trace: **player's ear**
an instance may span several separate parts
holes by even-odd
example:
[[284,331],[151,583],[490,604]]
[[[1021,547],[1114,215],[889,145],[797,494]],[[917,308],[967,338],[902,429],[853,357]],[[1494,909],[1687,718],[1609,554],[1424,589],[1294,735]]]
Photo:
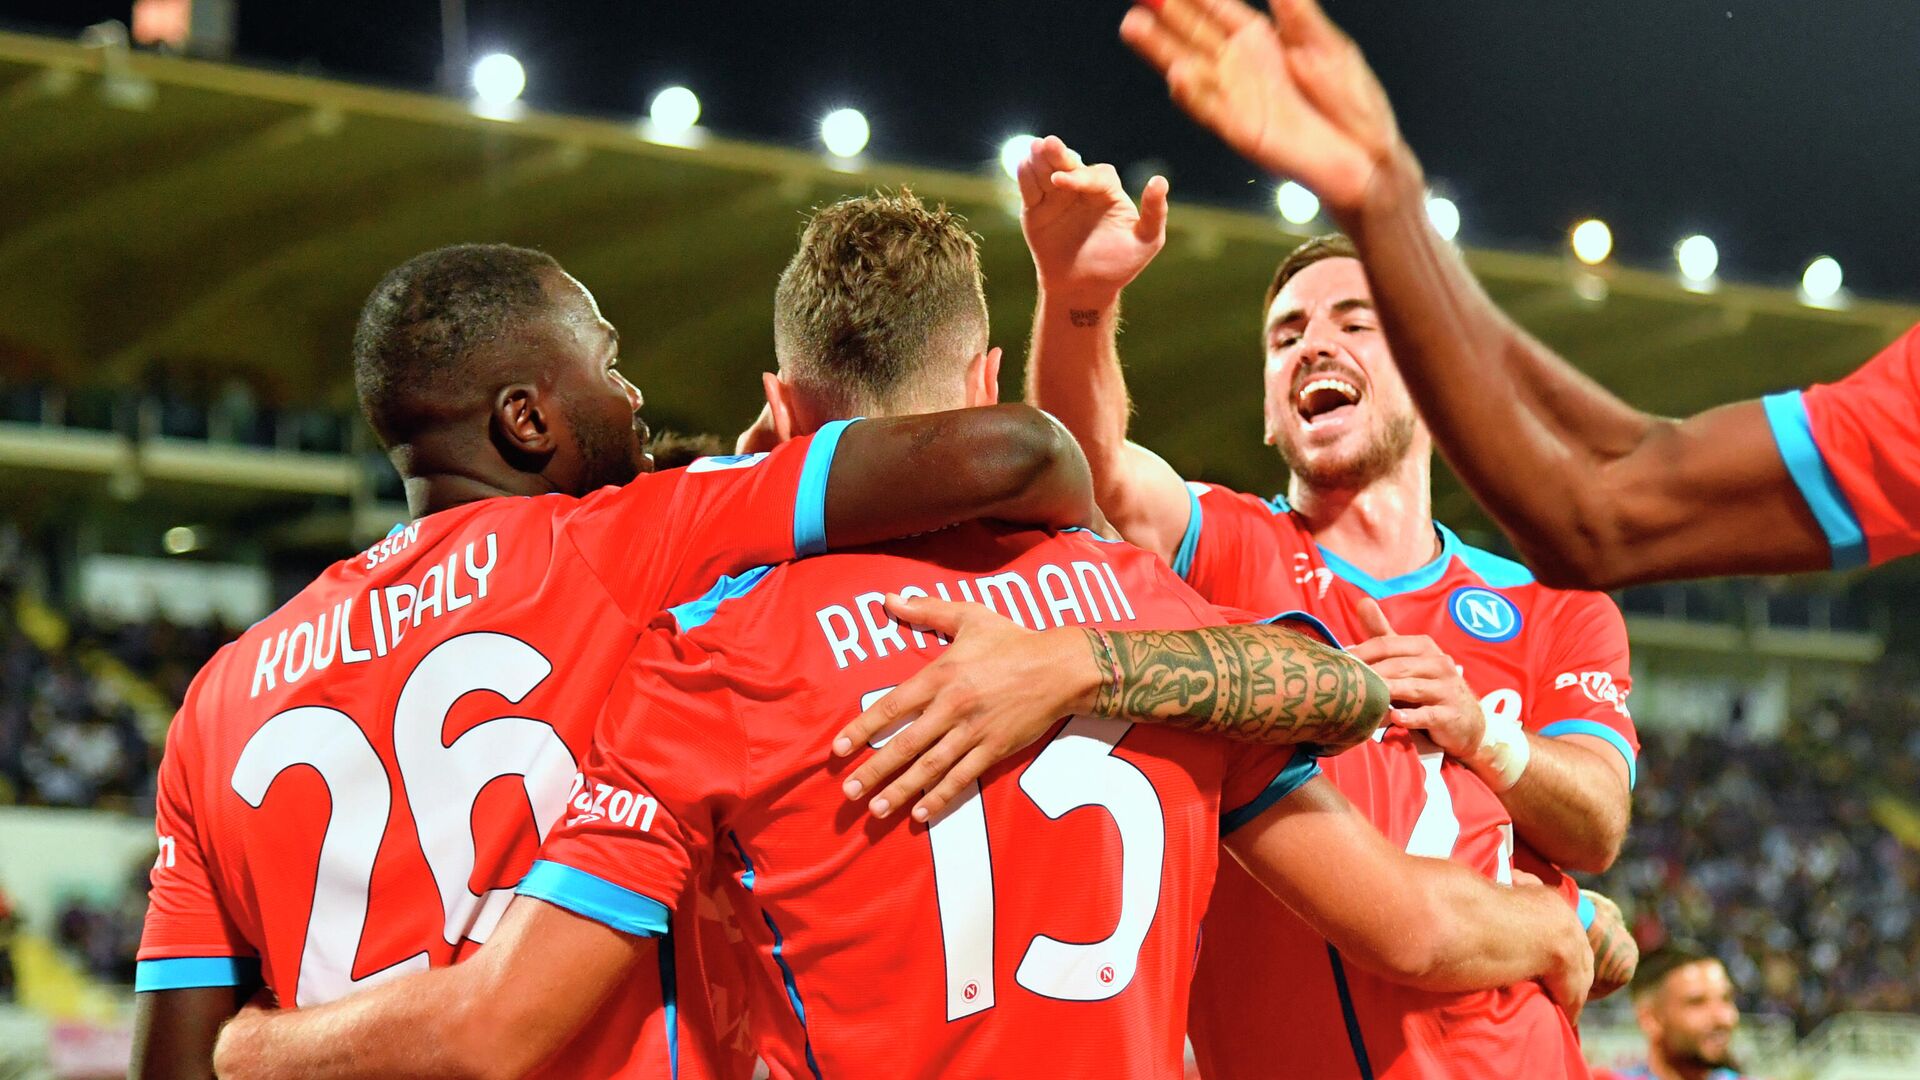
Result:
[[763,389],[770,413],[774,431],[779,441],[783,443],[794,437],[796,429],[794,402],[791,389],[779,379],[778,374],[762,372]]
[[541,388],[528,382],[507,385],[497,392],[493,405],[492,427],[495,437],[508,457],[546,457],[555,451],[557,444],[554,422],[556,418]]
[[998,346],[975,355],[969,363],[966,379],[966,404],[970,407],[998,404],[1000,391],[999,380],[1002,351]]

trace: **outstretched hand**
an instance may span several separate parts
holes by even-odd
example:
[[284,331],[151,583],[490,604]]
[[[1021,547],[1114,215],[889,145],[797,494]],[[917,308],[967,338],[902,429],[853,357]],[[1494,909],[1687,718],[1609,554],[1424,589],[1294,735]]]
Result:
[[863,745],[875,745],[877,750],[852,773],[842,788],[849,799],[861,798],[889,777],[900,774],[868,801],[871,813],[883,818],[925,791],[912,810],[914,821],[930,821],[965,793],[987,769],[1034,743],[1062,718],[1088,705],[1101,679],[1083,632],[1075,629],[1030,631],[985,607],[924,597],[889,596],[885,606],[899,620],[952,639],[941,656],[879,699],[835,736],[833,754],[846,757]]
[[1022,199],[1021,224],[1043,288],[1058,294],[1082,297],[1093,307],[1110,303],[1151,261],[1165,244],[1169,184],[1163,176],[1149,179],[1138,206],[1129,198],[1115,169],[1109,164],[1088,165],[1056,136],[1033,140],[1027,157],[1015,171]]
[[1271,0],[1271,19],[1238,0],[1143,0],[1129,11],[1121,24],[1122,39],[1165,76],[1174,101],[1250,161],[1273,173],[1291,176],[1312,189],[1337,214],[1359,208],[1376,170],[1399,146],[1399,133],[1385,93],[1354,42],[1329,20],[1315,0]]

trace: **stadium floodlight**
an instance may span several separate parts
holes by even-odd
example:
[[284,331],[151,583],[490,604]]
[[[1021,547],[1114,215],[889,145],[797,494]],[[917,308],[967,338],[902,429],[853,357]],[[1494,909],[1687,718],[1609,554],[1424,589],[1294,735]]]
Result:
[[1719,257],[1716,244],[1704,235],[1695,234],[1686,237],[1675,246],[1675,258],[1681,274],[1687,282],[1698,285],[1704,285],[1712,280],[1717,270]]
[[524,91],[526,83],[525,71],[518,60],[506,53],[493,53],[482,57],[473,65],[471,84],[477,100],[485,107],[499,108],[516,101]]
[[1426,202],[1428,214],[1432,223],[1443,239],[1452,242],[1457,236],[1462,222],[1458,206],[1451,200],[1443,196],[1429,195]]
[[1590,266],[1599,264],[1607,259],[1611,252],[1613,241],[1609,227],[1600,219],[1587,219],[1576,225],[1571,234],[1571,247],[1578,261]]
[[870,128],[867,120],[861,112],[852,108],[839,108],[823,117],[820,128],[821,141],[828,151],[836,157],[845,158],[855,158],[867,145],[870,135]]
[[670,86],[656,93],[649,105],[649,118],[655,131],[664,138],[671,139],[683,136],[697,124],[701,113],[701,102],[690,89],[682,86]]
[[1004,141],[999,151],[999,161],[1001,168],[1009,179],[1016,178],[1018,168],[1030,156],[1033,142],[1039,137],[1023,132],[1010,137]]
[[1277,188],[1275,194],[1276,207],[1284,220],[1295,225],[1306,225],[1319,216],[1320,203],[1316,195],[1309,189],[1293,181],[1286,181]]
[[1821,255],[1812,260],[1805,269],[1801,283],[1802,295],[1811,304],[1820,305],[1832,302],[1839,292],[1843,282],[1843,271],[1841,265],[1831,256]]

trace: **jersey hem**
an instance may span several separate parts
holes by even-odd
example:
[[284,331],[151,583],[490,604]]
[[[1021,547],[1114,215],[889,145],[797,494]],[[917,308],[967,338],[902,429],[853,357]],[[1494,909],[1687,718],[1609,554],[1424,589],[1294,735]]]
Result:
[[1581,719],[1566,719],[1546,725],[1537,733],[1544,738],[1554,738],[1574,734],[1591,736],[1607,742],[1625,758],[1628,770],[1630,791],[1637,784],[1637,769],[1636,756],[1630,744],[1619,732],[1601,722]]
[[533,897],[628,934],[639,936],[662,936],[668,931],[669,907],[654,899],[577,868],[545,860],[537,860],[516,890],[517,894]]
[[238,986],[258,981],[260,964],[258,958],[234,956],[203,956],[193,957],[143,959],[136,962],[135,991],[139,993],[184,989]]
[[1763,408],[1777,448],[1798,491],[1830,543],[1833,570],[1844,570],[1866,565],[1868,554],[1864,533],[1851,506],[1816,442],[1801,391],[1791,391],[1762,398]]
[[1293,759],[1286,764],[1264,790],[1251,801],[1230,811],[1223,812],[1220,821],[1220,836],[1224,838],[1259,817],[1276,803],[1295,791],[1322,772],[1316,758],[1304,751],[1299,751]]

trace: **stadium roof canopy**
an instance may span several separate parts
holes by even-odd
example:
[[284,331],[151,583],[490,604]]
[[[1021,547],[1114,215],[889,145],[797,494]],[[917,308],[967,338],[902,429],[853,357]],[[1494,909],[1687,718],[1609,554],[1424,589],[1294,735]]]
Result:
[[[304,77],[0,33],[0,363],[6,376],[70,384],[135,383],[161,376],[244,374],[274,400],[350,403],[345,356],[357,305],[385,269],[425,248],[465,240],[502,240],[546,248],[592,289],[622,333],[627,367],[648,394],[655,428],[738,430],[758,408],[755,372],[771,368],[770,294],[807,207],[878,184],[903,184],[962,208],[983,237],[996,340],[1020,356],[1033,295],[1031,270],[1012,211],[1012,186],[995,170],[967,175],[873,162],[839,169],[817,153],[706,138],[694,149],[650,143],[629,123],[530,113],[510,122],[479,117],[462,101]],[[1842,311],[1813,310],[1785,291],[1727,284],[1708,294],[1689,292],[1667,273],[1609,267],[1598,272],[1605,299],[1583,299],[1575,285],[1586,272],[1565,255],[1473,251],[1470,260],[1492,294],[1527,326],[1633,402],[1670,413],[1842,374],[1920,317],[1915,307],[1856,300]],[[1143,437],[1187,472],[1263,490],[1280,472],[1259,441],[1257,303],[1275,262],[1303,236],[1270,217],[1176,204],[1168,250],[1129,294],[1125,350]],[[1442,497],[1444,516],[1466,511],[1458,492]],[[1008,390],[1015,391],[1020,364],[1008,363]]]

